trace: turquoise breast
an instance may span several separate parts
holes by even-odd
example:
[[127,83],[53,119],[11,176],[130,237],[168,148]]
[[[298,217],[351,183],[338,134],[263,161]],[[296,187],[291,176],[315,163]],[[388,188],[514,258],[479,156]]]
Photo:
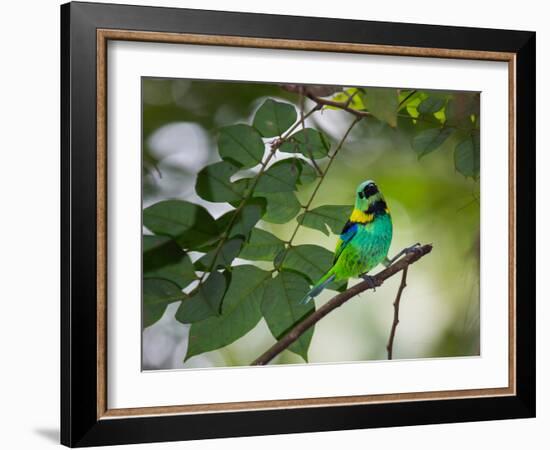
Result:
[[356,277],[371,270],[383,261],[386,257],[388,253],[392,238],[392,225],[391,216],[385,212],[385,214],[377,215],[372,222],[363,225],[359,225],[357,232],[349,243],[343,250],[335,265],[334,269],[337,279],[343,279],[351,277]]

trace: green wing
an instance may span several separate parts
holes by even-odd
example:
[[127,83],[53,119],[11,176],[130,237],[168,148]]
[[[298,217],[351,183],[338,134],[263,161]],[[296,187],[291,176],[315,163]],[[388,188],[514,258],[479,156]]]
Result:
[[335,264],[346,246],[348,245],[356,234],[359,226],[357,222],[352,222],[348,220],[341,232],[340,237],[337,243],[335,248],[334,255],[333,264]]

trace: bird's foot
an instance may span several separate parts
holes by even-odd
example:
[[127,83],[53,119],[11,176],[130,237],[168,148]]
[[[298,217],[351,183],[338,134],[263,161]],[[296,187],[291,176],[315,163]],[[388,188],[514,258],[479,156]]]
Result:
[[360,277],[368,284],[369,288],[373,289],[373,291],[376,291],[376,287],[380,286],[379,285],[379,283],[375,277],[365,274],[360,275]]
[[420,243],[416,243],[402,250],[396,255],[393,258],[389,259],[387,257],[383,264],[387,267],[391,266],[398,259],[403,256],[411,253],[415,253],[417,250],[421,245]]
[[421,244],[417,242],[417,243],[414,244],[402,250],[403,254],[406,255],[412,253],[416,253],[421,246]]

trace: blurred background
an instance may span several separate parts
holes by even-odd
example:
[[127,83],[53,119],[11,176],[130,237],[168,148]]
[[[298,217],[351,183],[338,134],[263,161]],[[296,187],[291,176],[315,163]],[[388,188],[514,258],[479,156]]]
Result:
[[[457,140],[451,137],[437,150],[420,159],[411,147],[413,129],[410,118],[400,118],[395,129],[373,118],[367,118],[355,126],[322,185],[313,206],[325,204],[352,205],[357,184],[367,179],[374,179],[384,194],[392,214],[395,232],[389,256],[416,242],[434,244],[433,252],[410,268],[407,287],[403,294],[393,351],[394,359],[450,357],[479,355],[479,181],[464,176],[456,171],[452,156]],[[201,81],[144,78],[142,83],[143,119],[143,208],[165,199],[183,199],[205,206],[215,218],[231,209],[230,205],[203,201],[194,191],[196,173],[206,165],[220,159],[216,145],[217,133],[220,127],[237,123],[251,123],[254,113],[267,97],[289,102],[299,107],[300,97],[276,85],[249,83]],[[378,289],[361,294],[334,311],[316,325],[309,351],[309,363],[387,359],[386,346],[393,319],[393,304],[401,276],[394,276]],[[143,330],[143,370],[150,370],[247,365],[275,342],[263,319],[251,332],[225,348],[193,357],[184,363],[189,327],[175,320],[178,302],[169,305],[161,320]],[[353,116],[343,111],[326,109],[308,118],[307,124],[326,133],[334,144],[339,141],[353,120]],[[295,240],[296,244],[315,243],[333,251],[338,236],[301,227]],[[297,224],[293,221],[282,225],[261,222],[260,227],[286,240]],[[300,357],[285,350],[271,364],[305,363]],[[302,203],[308,199],[314,184],[299,188],[297,195]],[[326,289],[315,301],[318,308],[336,294]],[[314,105],[306,99],[305,111]]]

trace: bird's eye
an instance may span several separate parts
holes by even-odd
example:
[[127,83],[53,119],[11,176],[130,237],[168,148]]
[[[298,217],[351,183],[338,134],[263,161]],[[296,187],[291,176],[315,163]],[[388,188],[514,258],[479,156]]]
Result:
[[378,189],[375,183],[371,182],[372,183],[367,184],[363,190],[363,194],[364,198],[367,198],[374,194],[378,193]]

